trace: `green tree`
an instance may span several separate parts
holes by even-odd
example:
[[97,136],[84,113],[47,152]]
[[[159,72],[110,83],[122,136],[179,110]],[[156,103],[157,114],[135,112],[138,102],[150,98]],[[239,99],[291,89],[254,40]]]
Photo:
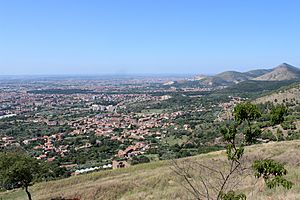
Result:
[[255,171],[255,176],[258,178],[263,177],[264,180],[268,188],[273,188],[277,186],[282,186],[287,189],[291,189],[293,183],[285,179],[283,176],[287,174],[287,170],[285,169],[283,164],[277,162],[271,159],[267,159],[263,160],[258,160],[254,162],[252,166]]
[[25,190],[29,200],[32,200],[31,195],[28,189],[29,186],[33,185],[34,181],[40,178],[42,174],[45,169],[43,165],[36,160],[36,159],[24,154],[20,153],[0,153],[0,187],[4,189],[8,190],[16,188],[22,188]]
[[282,123],[284,120],[284,115],[286,115],[288,111],[287,107],[283,105],[278,105],[273,107],[270,113],[270,118],[272,125],[274,125]]
[[237,105],[234,109],[234,118],[236,123],[238,123],[238,125],[241,125],[242,123],[246,123],[246,127],[244,128],[243,133],[245,138],[245,142],[248,144],[251,144],[255,142],[257,137],[261,136],[261,132],[259,128],[258,127],[254,128],[253,129],[252,122],[252,121],[256,120],[261,117],[261,114],[259,110],[256,105],[255,105],[248,102],[246,103],[242,103]]
[[251,102],[247,102],[245,103],[241,103],[235,106],[234,111],[234,117],[235,121],[239,124],[243,123],[245,120],[249,125],[250,123],[250,122],[259,118],[260,116],[261,118],[261,114],[256,105],[249,103]]
[[222,128],[221,132],[226,143],[227,141],[226,150],[227,158],[230,163],[230,169],[220,190],[217,199],[230,200],[243,200],[247,197],[243,194],[237,194],[233,191],[226,192],[224,189],[227,183],[234,173],[238,170],[241,165],[241,159],[244,154],[244,148],[242,142],[238,143],[237,140],[238,128],[237,126],[241,125],[245,122],[247,127],[242,132],[244,136],[246,144],[252,144],[260,134],[262,132],[258,129],[253,129],[252,125],[252,121],[256,120],[262,116],[256,105],[246,102],[248,103],[242,103],[237,105],[234,109],[234,118],[235,122],[228,127]]

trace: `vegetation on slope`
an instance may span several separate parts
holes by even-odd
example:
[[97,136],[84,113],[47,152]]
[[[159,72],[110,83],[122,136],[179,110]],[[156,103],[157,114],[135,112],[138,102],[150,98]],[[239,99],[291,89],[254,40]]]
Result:
[[[187,192],[181,188],[178,178],[171,169],[169,161],[161,161],[147,164],[143,164],[124,169],[106,171],[77,176],[61,180],[39,183],[32,187],[32,198],[38,200],[43,200],[60,197],[67,198],[78,198],[82,200],[99,199],[122,199],[126,200],[149,199],[187,199]],[[238,190],[246,193],[249,200],[276,199],[288,200],[297,199],[300,192],[300,168],[299,170],[300,159],[298,155],[300,154],[300,140],[278,142],[256,145],[252,146],[245,149],[248,159],[251,161],[261,158],[270,158],[285,163],[289,172],[287,178],[296,184],[291,190],[285,191],[281,188],[269,190],[265,187],[261,179],[256,180],[254,176],[244,176],[243,181],[237,188]],[[225,151],[220,151],[182,159],[179,161],[192,160],[200,160],[204,163],[212,161],[218,163],[225,158]],[[26,195],[21,189],[0,194],[0,198],[4,200],[17,200],[26,199]]]
[[214,92],[214,95],[221,94],[235,96],[239,95],[238,96],[251,98],[255,98],[265,94],[268,92],[271,92],[279,89],[279,88],[293,84],[300,81],[296,80],[276,81],[262,81],[248,80],[229,87],[218,91]]

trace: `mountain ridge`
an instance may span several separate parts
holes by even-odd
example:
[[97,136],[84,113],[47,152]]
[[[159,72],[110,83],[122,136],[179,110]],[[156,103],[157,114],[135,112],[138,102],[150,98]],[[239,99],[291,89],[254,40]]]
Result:
[[194,79],[200,81],[204,84],[213,86],[217,86],[221,85],[225,86],[232,85],[245,81],[251,80],[262,81],[282,81],[287,80],[300,79],[300,69],[291,65],[286,63],[283,63],[271,69],[259,69],[251,70],[246,72],[232,71],[225,71],[220,73],[213,76],[201,77],[201,79]]

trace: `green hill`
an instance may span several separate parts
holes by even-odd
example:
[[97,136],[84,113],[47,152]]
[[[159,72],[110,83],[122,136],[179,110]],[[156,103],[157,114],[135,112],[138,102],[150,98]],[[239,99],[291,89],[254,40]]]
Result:
[[[189,197],[185,189],[183,189],[178,178],[172,170],[170,161],[161,161],[147,164],[143,164],[124,169],[104,171],[67,178],[62,180],[39,183],[30,188],[34,200],[47,200],[61,197],[66,198],[77,198],[81,200],[106,199],[104,200],[115,199],[133,200],[144,199],[188,199]],[[246,148],[245,154],[250,164],[252,160],[260,158],[272,158],[278,161],[285,163],[289,172],[287,178],[296,184],[292,189],[287,191],[282,188],[268,190],[260,179],[258,181],[251,175],[243,175],[242,180],[235,189],[245,192],[250,200],[271,199],[293,200],[300,199],[300,156],[300,140],[293,140],[295,141],[278,142],[256,145]],[[215,163],[214,167],[223,167],[217,163],[225,159],[225,155],[224,150],[178,160],[179,162],[188,161],[199,161],[202,163]],[[0,199],[5,200],[22,200],[27,198],[25,192],[20,189],[18,190],[0,193]]]

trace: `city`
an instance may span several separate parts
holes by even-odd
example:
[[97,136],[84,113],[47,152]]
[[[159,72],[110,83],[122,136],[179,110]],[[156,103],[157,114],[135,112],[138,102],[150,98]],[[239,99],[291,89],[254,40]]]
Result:
[[[74,174],[75,170],[81,170],[85,167],[113,166],[112,161],[117,160],[129,161],[136,157],[156,150],[161,143],[166,142],[171,129],[177,132],[182,131],[188,134],[192,133],[189,123],[179,123],[175,120],[188,114],[232,108],[239,101],[228,103],[224,105],[212,104],[208,106],[196,105],[191,109],[184,109],[173,107],[158,108],[158,106],[174,98],[172,94],[177,95],[189,94],[188,98],[199,99],[206,92],[214,90],[208,87],[198,88],[181,87],[179,91],[174,87],[165,86],[172,77],[162,77],[138,78],[134,80],[125,78],[118,79],[88,80],[65,79],[59,80],[29,80],[20,82],[20,80],[2,80],[1,85],[1,93],[0,102],[2,107],[0,112],[2,121],[1,126],[1,147],[24,148],[39,160],[45,160],[49,162],[57,162],[58,166],[65,168]],[[100,147],[100,151],[94,152],[96,157],[84,161],[74,158],[74,152],[87,153],[94,151],[95,147]],[[103,143],[102,139],[114,145],[108,146]],[[159,159],[155,153],[150,159]],[[175,78],[180,81],[188,78]],[[146,161],[150,161],[148,157]]]

